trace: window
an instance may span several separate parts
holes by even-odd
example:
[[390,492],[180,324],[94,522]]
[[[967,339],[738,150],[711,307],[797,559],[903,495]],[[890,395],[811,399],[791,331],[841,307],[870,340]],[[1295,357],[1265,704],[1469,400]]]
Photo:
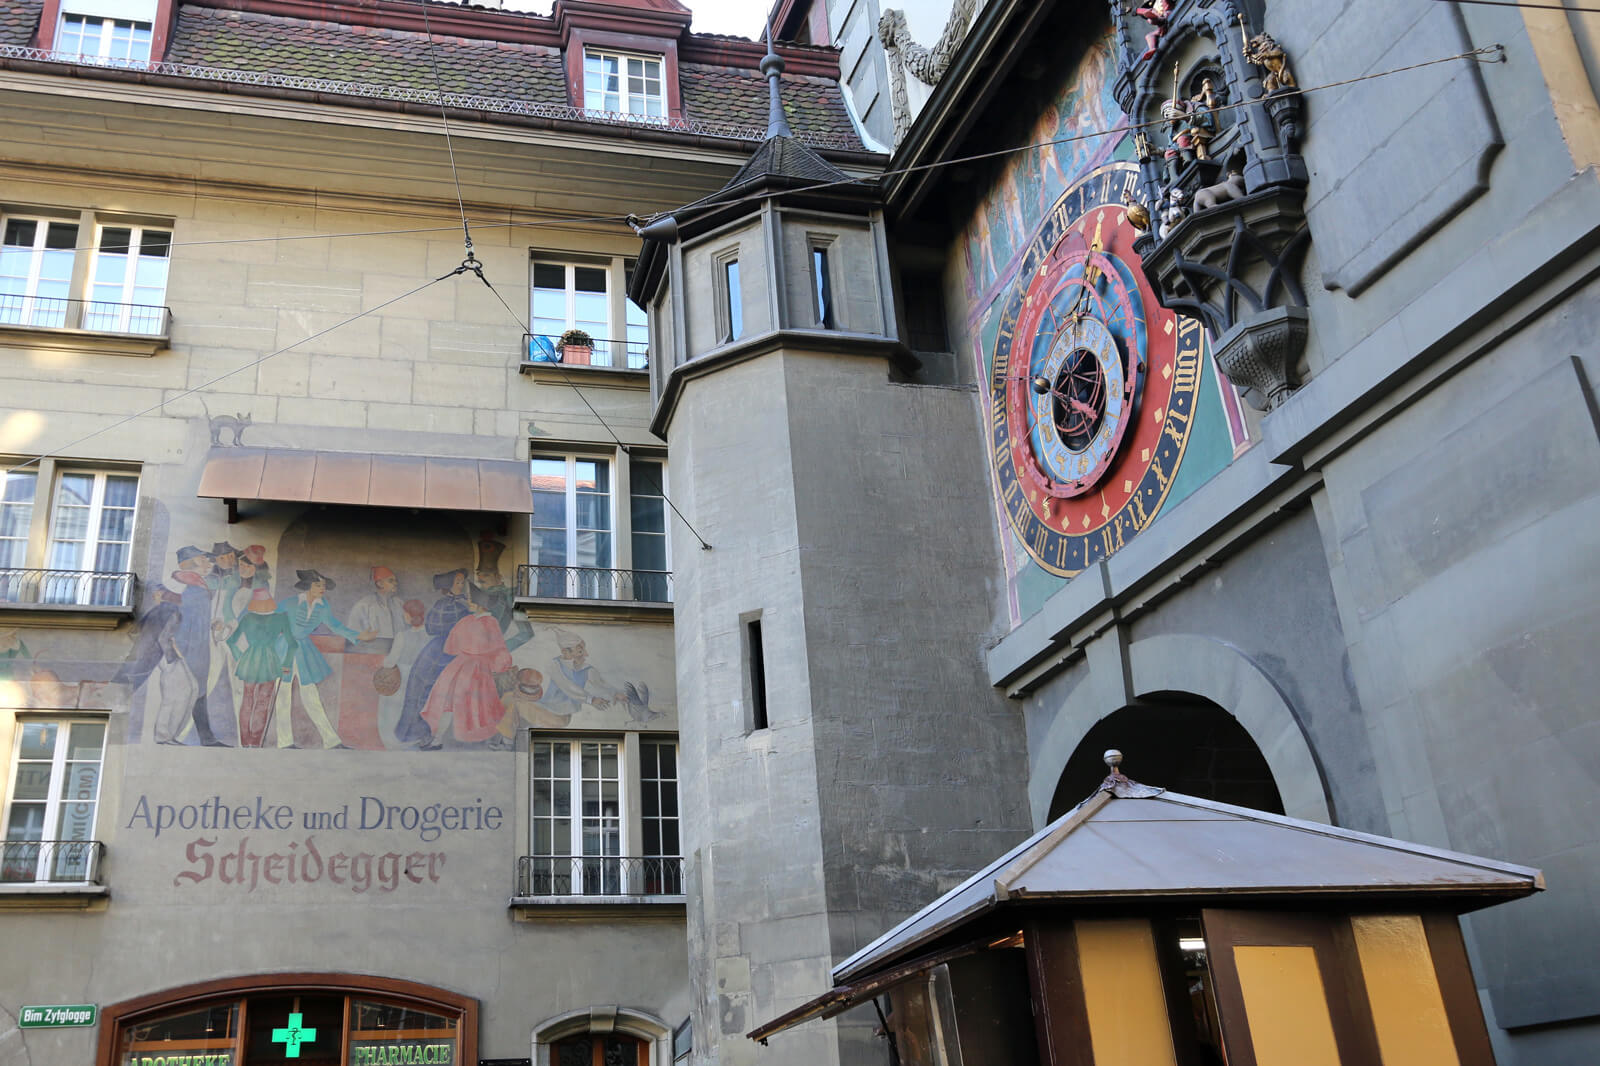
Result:
[[26,567],[37,478],[34,471],[16,471],[5,474],[4,490],[0,494],[0,570]]
[[724,264],[724,283],[723,292],[725,304],[724,331],[724,341],[736,340],[743,334],[742,311],[742,292],[740,283],[739,264],[738,259],[729,259]]
[[78,231],[78,223],[36,218],[13,218],[5,219],[3,242],[0,246],[0,324],[61,328],[67,325],[71,281]]
[[152,27],[150,22],[108,18],[78,14],[63,14],[55,44],[55,51],[62,54],[100,60],[113,65],[124,65],[147,62],[151,59]]
[[668,549],[664,462],[633,457],[630,464],[630,508],[632,564],[632,599],[647,602],[670,602],[670,569]]
[[113,332],[157,333],[164,323],[164,300],[170,259],[171,231],[134,226],[100,226],[89,286],[89,301],[85,308],[83,329]]
[[0,882],[88,882],[97,880],[99,844],[93,840],[106,727],[104,721],[22,718],[17,723],[12,782],[6,798],[4,851],[0,861]]
[[[615,1033],[602,1034],[585,1034],[564,1038],[552,1044],[549,1066],[648,1066],[649,1054],[648,1044],[633,1036]],[[544,1062],[538,1066],[547,1066]]]
[[612,319],[612,295],[632,265],[615,259],[610,265],[575,263],[535,258],[532,265],[530,362],[559,360],[570,365],[576,361],[570,354],[559,352],[560,338],[569,329],[579,329],[590,336],[593,348],[587,357],[589,365],[643,370],[648,365],[649,335],[646,314],[624,298],[621,302],[625,308],[621,322]]
[[148,996],[103,1007],[99,1022],[111,1052],[101,1061],[118,1063],[261,1062],[373,1066],[390,1063],[477,1063],[478,1007],[476,1001],[437,988],[401,980],[371,976],[319,975],[314,985],[298,985],[281,973],[234,977],[173,990],[169,1001],[153,1003]]
[[744,646],[746,663],[746,696],[749,713],[746,732],[768,729],[769,725],[762,630],[759,616],[745,620]]
[[587,110],[663,119],[666,113],[662,57],[646,56],[586,49],[584,59],[584,106]]
[[681,865],[676,860],[681,853],[676,746],[674,742],[647,739],[641,742],[641,820],[643,837],[641,852],[647,863],[654,861],[656,865],[644,871],[646,894],[683,894]]
[[531,459],[534,514],[531,519],[530,562],[535,569],[532,595],[592,599],[618,599],[612,563],[613,522],[611,498],[612,465],[609,459],[589,456],[535,454]]
[[130,570],[139,478],[137,474],[62,468],[47,460],[50,473],[44,480],[55,482],[43,555],[35,555],[32,530],[40,473],[19,470],[7,475],[0,504],[0,604],[131,607],[132,576]]
[[0,239],[0,325],[158,336],[165,336],[169,315],[163,304],[168,279],[172,235],[170,229],[118,224],[94,224],[94,243],[85,290],[74,286],[74,266],[79,235],[90,222],[34,217],[6,217]]
[[835,328],[836,324],[828,252],[826,248],[813,246],[811,253],[815,300],[816,322],[823,328]]
[[[639,741],[640,775],[637,784],[626,780],[623,738],[534,738],[531,743],[531,853],[524,865],[521,893],[532,896],[646,896],[681,895],[682,891],[675,742],[650,738]],[[638,788],[638,820],[630,831],[629,793]],[[642,837],[635,846],[633,832]]]

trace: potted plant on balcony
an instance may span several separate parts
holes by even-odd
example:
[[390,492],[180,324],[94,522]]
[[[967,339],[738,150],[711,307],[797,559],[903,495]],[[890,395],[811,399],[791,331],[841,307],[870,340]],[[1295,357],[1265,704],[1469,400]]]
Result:
[[593,344],[591,336],[583,330],[574,328],[566,331],[561,335],[558,345],[563,363],[575,365],[590,365],[592,356]]

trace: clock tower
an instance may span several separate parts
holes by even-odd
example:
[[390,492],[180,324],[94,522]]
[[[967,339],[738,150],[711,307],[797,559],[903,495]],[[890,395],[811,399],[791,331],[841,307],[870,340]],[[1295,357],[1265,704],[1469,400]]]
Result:
[[695,1061],[774,1065],[889,1062],[870,1006],[783,1036],[762,1050],[744,1036],[759,1022],[807,1000],[842,960],[1024,837],[1030,829],[1021,717],[988,682],[982,655],[1002,574],[982,450],[982,406],[969,390],[919,384],[917,362],[902,342],[877,182],[846,175],[791,135],[778,92],[782,60],[770,49],[762,67],[772,89],[768,137],[722,191],[671,217],[639,222],[644,244],[629,295],[652,316],[654,431],[669,442],[668,491],[695,532],[677,526],[675,616]]

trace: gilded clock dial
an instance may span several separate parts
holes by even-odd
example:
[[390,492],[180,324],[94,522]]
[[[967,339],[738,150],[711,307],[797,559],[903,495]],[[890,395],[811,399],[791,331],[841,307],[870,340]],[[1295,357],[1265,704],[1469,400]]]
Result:
[[1137,179],[1132,164],[1112,164],[1082,179],[1060,198],[1023,256],[1017,282],[1006,298],[996,342],[990,385],[992,449],[1003,505],[1012,526],[1031,557],[1049,572],[1070,576],[1109,554],[1149,522],[1164,501],[1186,445],[1200,379],[1200,323],[1178,318],[1159,306],[1131,248],[1138,233],[1127,221],[1121,194]]

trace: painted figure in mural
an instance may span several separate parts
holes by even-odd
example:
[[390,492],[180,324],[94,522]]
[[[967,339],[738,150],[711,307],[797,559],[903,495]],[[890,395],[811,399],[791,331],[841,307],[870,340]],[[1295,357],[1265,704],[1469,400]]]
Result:
[[466,599],[467,575],[464,568],[434,575],[433,585],[442,595],[428,610],[425,620],[425,630],[431,638],[413,665],[405,689],[406,695],[402,713],[396,725],[396,736],[401,744],[421,745],[430,742],[432,732],[421,716],[434,684],[453,656],[444,649],[449,635],[457,623],[471,614],[486,613],[484,608],[471,603]]
[[253,572],[251,588],[271,588],[272,575],[270,566],[266,563],[265,556],[266,549],[263,545],[255,544],[247,547],[240,562],[248,562]]
[[349,640],[363,641],[372,639],[372,631],[355,631],[337,620],[325,596],[336,584],[316,570],[296,570],[298,596],[278,606],[278,612],[288,617],[294,645],[290,671],[280,680],[275,706],[278,747],[294,747],[291,718],[293,682],[297,681],[302,703],[308,716],[320,734],[325,748],[347,748],[326,714],[317,685],[331,674],[331,668],[311,639],[311,634],[322,626]]
[[[291,674],[295,639],[288,616],[279,613],[268,589],[253,589],[245,611],[227,642],[229,649],[237,663],[236,676],[242,684],[242,695],[239,707],[239,734],[241,747],[262,747],[267,727],[272,716],[277,687],[280,681],[287,682]],[[242,650],[239,646],[241,639],[246,646]]]
[[195,693],[191,713],[192,723],[183,733],[197,732],[202,745],[211,747],[226,746],[214,733],[208,711],[205,686],[211,675],[212,601],[206,578],[213,568],[212,556],[196,546],[188,545],[177,549],[178,568],[171,576],[181,587],[180,619],[175,635],[175,643],[187,668],[193,674]]
[[205,583],[212,596],[211,647],[210,663],[206,682],[207,706],[215,724],[218,715],[232,715],[239,704],[240,692],[234,672],[234,656],[226,647],[225,642],[238,623],[240,610],[250,594],[244,590],[238,564],[240,556],[237,548],[225,541],[215,542],[211,554],[213,565],[211,572],[205,576]]
[[570,717],[556,714],[542,703],[545,696],[544,677],[539,671],[529,668],[518,670],[503,698],[507,713],[500,723],[499,734],[505,743],[497,746],[510,746],[518,719],[536,728],[560,727],[568,724]]
[[[162,660],[179,661],[178,653],[171,643],[180,615],[181,595],[163,585],[157,585],[146,596],[152,605],[139,620],[135,642],[128,656],[111,679],[112,683],[127,686],[130,717],[128,732],[130,740],[137,740],[155,717],[154,712],[146,713],[146,704],[160,686],[151,684],[153,674]],[[0,661],[0,677],[4,677],[4,663]],[[4,631],[0,631],[0,644],[4,639]]]
[[350,627],[358,631],[372,631],[375,635],[372,647],[359,650],[386,654],[391,648],[393,639],[406,628],[404,600],[398,593],[398,579],[392,570],[384,566],[375,566],[370,571],[374,591],[359,599],[351,610],[348,621]]
[[569,718],[587,706],[605,710],[618,695],[593,666],[588,663],[586,645],[582,638],[569,631],[557,629],[556,634],[561,654],[554,661],[555,670],[550,677],[551,685],[546,688],[544,705],[555,713]]
[[473,602],[482,606],[495,617],[505,635],[508,650],[513,651],[527,643],[534,637],[532,626],[524,619],[515,619],[514,608],[515,592],[507,586],[498,568],[498,561],[505,548],[504,544],[483,535],[478,544],[479,559],[475,582],[469,582],[470,597]]
[[378,731],[384,746],[391,749],[407,746],[395,735],[405,704],[407,683],[414,664],[431,638],[425,628],[425,607],[421,600],[411,599],[404,602],[403,607],[406,625],[396,636],[381,669],[394,672],[388,684],[380,692],[378,715]]
[[179,635],[183,622],[181,594],[163,585],[153,591],[154,606],[140,619],[139,636],[129,657],[114,676],[112,681],[131,686],[130,704],[141,716],[138,722],[130,722],[130,737],[142,740],[148,738],[164,744],[181,744],[184,733],[192,727],[192,713],[198,693],[198,685],[179,645]]
[[31,660],[32,656],[14,627],[0,629],[0,680],[15,680],[18,674],[28,672],[18,668],[19,661]]
[[448,732],[461,742],[473,743],[488,739],[493,747],[502,745],[497,729],[506,712],[497,688],[495,675],[511,670],[513,664],[498,622],[491,613],[484,611],[459,620],[445,639],[444,652],[452,656],[433,685],[422,716],[432,730],[432,737],[422,750],[438,750]]
[[1147,50],[1140,56],[1139,61],[1143,62],[1153,56],[1167,32],[1172,6],[1171,0],[1153,0],[1149,5],[1137,7],[1134,12],[1152,25],[1152,30],[1146,37]]

